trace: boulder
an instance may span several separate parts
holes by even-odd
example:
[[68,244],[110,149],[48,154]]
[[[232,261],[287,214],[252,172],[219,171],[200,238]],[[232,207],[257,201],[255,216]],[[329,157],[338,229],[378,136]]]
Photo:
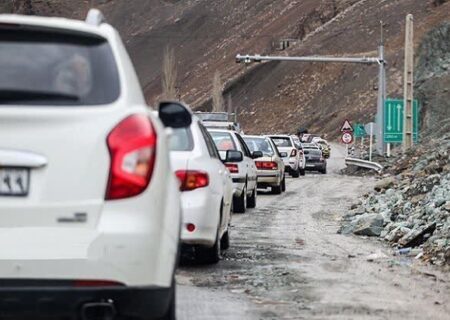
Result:
[[377,182],[374,188],[376,191],[380,191],[388,189],[393,186],[394,186],[395,182],[396,181],[394,177],[387,177]]
[[354,228],[353,233],[357,235],[372,236],[379,236],[383,230],[384,219],[382,215],[378,214],[367,214],[359,217],[356,222]]

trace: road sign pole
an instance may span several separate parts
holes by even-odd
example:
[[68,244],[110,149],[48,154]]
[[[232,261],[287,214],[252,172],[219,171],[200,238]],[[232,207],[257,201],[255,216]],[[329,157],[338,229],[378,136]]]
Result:
[[372,161],[372,157],[373,141],[373,122],[371,122],[370,125],[370,130],[369,147],[369,161]]
[[377,115],[377,131],[376,129],[377,144],[376,148],[379,155],[384,155],[385,151],[384,134],[383,130],[384,126],[384,103],[386,95],[386,77],[384,55],[384,46],[385,45],[381,44],[378,49],[379,53],[379,64],[378,87]]
[[413,77],[414,59],[413,36],[413,17],[410,13],[406,18],[405,39],[404,78],[404,115],[403,138],[403,150],[404,152],[413,146],[414,141],[413,134],[414,123],[413,114]]

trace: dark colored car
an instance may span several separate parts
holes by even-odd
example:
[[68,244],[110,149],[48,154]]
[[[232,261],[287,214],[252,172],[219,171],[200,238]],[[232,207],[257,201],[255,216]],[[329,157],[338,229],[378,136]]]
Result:
[[323,174],[327,174],[327,162],[321,150],[316,146],[312,144],[303,144],[303,149],[305,157],[306,163],[305,169],[309,171],[317,171]]

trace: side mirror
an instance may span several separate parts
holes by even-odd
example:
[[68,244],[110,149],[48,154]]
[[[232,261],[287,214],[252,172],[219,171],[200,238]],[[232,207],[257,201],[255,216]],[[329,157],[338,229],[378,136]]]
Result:
[[233,150],[228,150],[226,154],[226,157],[225,162],[229,162],[233,163],[242,162],[243,160],[243,155],[241,151]]
[[304,153],[305,155],[310,153],[309,152],[308,150],[304,150]]
[[252,154],[252,158],[255,159],[260,158],[264,156],[262,151],[254,151]]
[[280,152],[280,157],[284,158],[287,157],[288,157],[288,153],[286,152]]
[[161,102],[159,105],[159,117],[165,127],[175,128],[185,128],[190,126],[192,122],[192,114],[189,108],[180,102],[170,101],[165,102]]

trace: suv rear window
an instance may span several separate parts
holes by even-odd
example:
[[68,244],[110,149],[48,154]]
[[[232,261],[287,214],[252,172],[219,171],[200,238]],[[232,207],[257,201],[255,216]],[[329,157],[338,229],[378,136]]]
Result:
[[58,29],[40,28],[18,25],[0,25],[0,105],[31,105],[76,106],[110,104],[120,96],[120,83],[116,63],[111,49],[106,39],[96,35],[85,33],[77,33]]
[[292,145],[290,137],[271,137],[272,141],[274,142],[277,147],[292,147]]

